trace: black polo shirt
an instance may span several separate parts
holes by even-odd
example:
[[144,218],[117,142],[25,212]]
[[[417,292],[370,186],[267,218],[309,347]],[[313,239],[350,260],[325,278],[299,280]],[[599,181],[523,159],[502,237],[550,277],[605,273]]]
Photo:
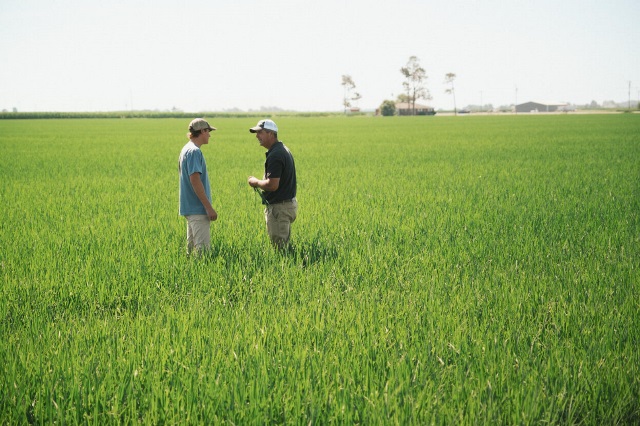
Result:
[[264,195],[268,203],[272,203],[280,201],[290,200],[296,196],[297,186],[295,165],[293,157],[288,149],[281,141],[277,141],[266,153],[265,170],[265,178],[280,178],[278,190],[271,192],[265,190]]

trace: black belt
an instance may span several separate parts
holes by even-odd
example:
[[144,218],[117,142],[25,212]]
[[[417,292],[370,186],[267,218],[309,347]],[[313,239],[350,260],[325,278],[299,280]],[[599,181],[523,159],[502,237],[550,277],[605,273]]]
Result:
[[271,205],[279,204],[288,203],[296,201],[296,200],[295,196],[294,198],[285,200],[272,201],[268,201],[268,204]]

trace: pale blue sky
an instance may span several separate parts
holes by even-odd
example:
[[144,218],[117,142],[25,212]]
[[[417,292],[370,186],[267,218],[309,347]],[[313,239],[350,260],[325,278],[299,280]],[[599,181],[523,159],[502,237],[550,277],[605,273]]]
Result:
[[269,106],[304,111],[337,111],[342,109],[341,75],[350,74],[362,96],[358,106],[368,110],[401,93],[403,78],[399,70],[415,54],[428,75],[426,85],[434,98],[428,102],[436,108],[452,108],[454,99],[445,93],[444,75],[455,72],[457,107],[482,103],[497,106],[532,100],[584,103],[609,100],[627,101],[630,80],[632,100],[640,93],[640,0],[436,0],[354,1],[246,0],[109,0],[0,0],[0,110],[39,111],[98,111],[177,108],[191,112],[239,108],[245,110]]

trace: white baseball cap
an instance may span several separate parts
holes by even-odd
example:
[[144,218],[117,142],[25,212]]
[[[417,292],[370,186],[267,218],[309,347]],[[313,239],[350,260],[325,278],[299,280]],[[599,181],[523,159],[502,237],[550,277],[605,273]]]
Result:
[[259,121],[256,126],[249,129],[251,133],[255,133],[261,130],[269,130],[274,132],[278,132],[278,129],[276,123],[269,119],[265,119]]

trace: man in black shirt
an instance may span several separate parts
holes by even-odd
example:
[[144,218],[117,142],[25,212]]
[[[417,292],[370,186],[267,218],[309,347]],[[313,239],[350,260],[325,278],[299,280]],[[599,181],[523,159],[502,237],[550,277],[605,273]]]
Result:
[[297,189],[295,163],[292,155],[288,148],[278,139],[278,128],[272,120],[265,119],[259,121],[255,127],[249,129],[251,133],[255,133],[260,145],[267,149],[264,176],[262,180],[250,175],[247,182],[251,187],[263,190],[263,203],[266,204],[265,215],[268,234],[273,245],[281,249],[289,245],[291,224],[295,221],[297,214],[297,206],[296,193]]

